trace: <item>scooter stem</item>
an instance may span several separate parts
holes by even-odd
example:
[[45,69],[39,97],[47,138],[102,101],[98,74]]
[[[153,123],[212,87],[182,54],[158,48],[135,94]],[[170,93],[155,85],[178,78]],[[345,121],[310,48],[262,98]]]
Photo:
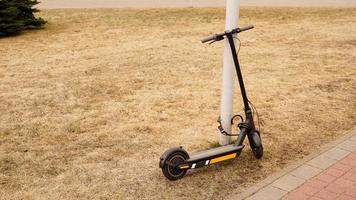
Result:
[[232,55],[234,61],[235,67],[240,88],[245,110],[245,114],[249,112],[247,111],[251,111],[251,110],[246,92],[242,75],[239,62],[238,59],[236,49],[233,38],[233,34],[229,33],[225,36],[227,36],[231,49]]

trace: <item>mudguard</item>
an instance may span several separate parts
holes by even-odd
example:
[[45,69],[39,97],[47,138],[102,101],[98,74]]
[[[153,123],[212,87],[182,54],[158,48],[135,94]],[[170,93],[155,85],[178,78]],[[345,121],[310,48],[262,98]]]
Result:
[[166,162],[167,157],[173,153],[177,152],[181,152],[187,156],[187,159],[189,159],[189,154],[181,147],[173,147],[175,148],[171,148],[165,151],[160,158],[159,167],[161,168],[163,167],[165,162]]
[[262,143],[259,131],[255,130],[256,131],[252,131],[249,135],[248,133],[248,137],[251,148],[258,147],[262,146]]

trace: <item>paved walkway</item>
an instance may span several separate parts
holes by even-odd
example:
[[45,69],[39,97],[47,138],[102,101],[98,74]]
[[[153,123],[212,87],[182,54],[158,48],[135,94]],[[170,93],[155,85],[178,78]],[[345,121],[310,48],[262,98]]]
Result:
[[[313,199],[317,200],[324,199],[340,199],[347,200],[356,199],[356,151],[352,152],[345,158],[337,162],[328,168],[318,175],[310,179],[302,185],[285,196],[284,195],[283,199],[295,200],[293,199]],[[300,181],[304,181],[295,177],[295,180]]]
[[323,147],[321,153],[309,156],[301,161],[293,164],[289,166],[285,169],[271,176],[257,184],[244,193],[234,197],[231,199],[262,200],[275,200],[279,199],[288,200],[301,200],[305,199],[316,200],[338,199],[342,200],[351,199],[356,200],[356,127],[340,139]]
[[[149,8],[153,7],[157,8],[164,7],[225,7],[225,0],[159,0],[41,0],[39,6],[41,8]],[[356,0],[292,0],[240,0],[241,6],[356,6]]]

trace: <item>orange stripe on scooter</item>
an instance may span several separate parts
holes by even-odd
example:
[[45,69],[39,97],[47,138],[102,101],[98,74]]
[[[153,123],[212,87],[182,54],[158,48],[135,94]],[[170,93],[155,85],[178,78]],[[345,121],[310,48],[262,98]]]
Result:
[[231,154],[224,156],[212,159],[211,158],[210,164],[212,164],[227,160],[232,159],[236,157],[237,153],[232,153],[234,154]]

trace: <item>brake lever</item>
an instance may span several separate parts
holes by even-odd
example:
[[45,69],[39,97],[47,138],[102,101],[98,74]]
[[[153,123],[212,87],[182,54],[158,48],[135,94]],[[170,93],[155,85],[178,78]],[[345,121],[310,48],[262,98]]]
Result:
[[220,41],[224,39],[224,36],[220,36],[215,39],[217,40],[213,40],[213,41],[209,43],[209,45],[213,44],[215,42]]

